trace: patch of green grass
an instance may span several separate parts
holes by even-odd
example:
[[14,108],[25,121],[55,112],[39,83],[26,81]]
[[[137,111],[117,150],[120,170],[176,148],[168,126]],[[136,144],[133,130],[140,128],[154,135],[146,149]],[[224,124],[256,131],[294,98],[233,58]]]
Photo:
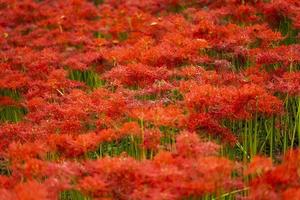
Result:
[[5,160],[5,159],[0,157],[0,175],[8,176],[11,175],[11,170],[9,168],[9,161]]
[[145,100],[152,101],[153,101],[157,99],[157,95],[155,94],[147,94],[143,95],[138,95],[134,97],[138,100],[147,101]]
[[161,141],[160,139],[160,144],[165,148],[169,150],[173,150],[175,148],[176,142],[176,136],[178,135],[179,131],[179,129],[171,127],[161,126],[159,128],[162,134]]
[[59,152],[47,152],[45,160],[46,159],[48,161],[55,161],[59,160],[60,156]]
[[100,31],[95,31],[93,34],[93,35],[96,39],[97,38],[109,39],[107,40],[112,39],[112,35],[111,34],[107,34],[99,32]]
[[291,20],[286,17],[284,19],[280,21],[278,29],[282,34],[285,38],[281,41],[281,44],[285,45],[296,44],[294,43],[299,43],[299,39],[297,38],[299,31],[300,30],[295,29],[292,25],[292,20]]
[[184,11],[187,7],[184,6],[179,4],[175,4],[177,5],[173,5],[168,8],[168,11],[174,13],[180,13]]
[[128,36],[128,32],[120,32],[118,35],[118,39],[121,43],[122,42],[128,39],[129,35]]
[[24,115],[26,115],[27,111],[25,108],[13,106],[7,106],[1,107],[0,105],[0,122],[16,122],[21,121]]
[[59,198],[59,200],[92,200],[92,198],[88,197],[83,195],[80,191],[72,189],[73,190],[66,190],[60,193]]
[[97,159],[102,158],[106,156],[110,156],[112,157],[122,155],[120,154],[125,153],[130,156],[137,159],[140,159],[142,150],[141,147],[141,138],[136,137],[132,136],[127,136],[120,140],[116,141],[109,142],[105,142],[99,145],[99,147],[94,151],[87,152],[86,157],[90,159]]
[[[23,107],[13,105],[5,106],[1,106],[0,104],[0,122],[17,122],[21,120],[22,120],[23,116],[27,114],[27,109]],[[6,96],[11,98],[15,100],[16,101],[20,101],[21,97],[21,95],[18,90],[8,89],[0,89],[0,96]]]
[[15,100],[20,100],[21,98],[21,94],[17,91],[19,90],[11,89],[0,89],[0,96],[6,96],[10,97]]
[[104,0],[92,0],[92,2],[95,3],[93,4],[97,6],[104,3]]
[[83,71],[77,70],[70,70],[69,73],[69,77],[71,80],[75,80],[78,81],[83,82],[92,89],[95,89],[101,87],[105,85],[105,81],[100,79],[99,75],[95,72],[90,70]]
[[175,89],[171,91],[170,96],[171,100],[177,101],[181,101],[185,98],[183,96],[178,89]]

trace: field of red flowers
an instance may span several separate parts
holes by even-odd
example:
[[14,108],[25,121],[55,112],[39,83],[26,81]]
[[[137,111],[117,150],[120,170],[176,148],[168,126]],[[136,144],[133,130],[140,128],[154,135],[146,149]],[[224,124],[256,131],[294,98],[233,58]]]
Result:
[[0,0],[0,200],[235,200],[300,200],[300,0],[86,0]]

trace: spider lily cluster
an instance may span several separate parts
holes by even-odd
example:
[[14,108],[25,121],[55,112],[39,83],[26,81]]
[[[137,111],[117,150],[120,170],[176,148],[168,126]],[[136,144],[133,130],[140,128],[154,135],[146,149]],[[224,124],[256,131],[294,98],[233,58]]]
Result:
[[298,0],[274,0],[270,1],[256,0],[100,0],[1,0],[0,8],[0,200],[44,200],[59,199],[85,200],[89,199],[108,200],[189,200],[204,199],[295,200],[300,199],[300,153],[298,147],[300,143],[300,4]]

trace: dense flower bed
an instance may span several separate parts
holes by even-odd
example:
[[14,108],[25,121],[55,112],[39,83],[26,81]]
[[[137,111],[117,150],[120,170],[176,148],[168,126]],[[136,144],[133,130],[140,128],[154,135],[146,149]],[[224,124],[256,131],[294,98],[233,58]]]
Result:
[[0,200],[99,199],[140,200],[252,199],[300,200],[300,153],[297,148],[300,143],[300,2],[296,0],[274,0],[270,1],[256,0],[106,0],[0,0]]

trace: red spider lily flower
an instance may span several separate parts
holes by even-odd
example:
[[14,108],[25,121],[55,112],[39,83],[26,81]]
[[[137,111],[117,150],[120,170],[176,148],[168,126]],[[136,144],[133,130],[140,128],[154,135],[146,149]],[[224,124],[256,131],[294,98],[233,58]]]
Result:
[[259,175],[260,174],[264,173],[272,169],[273,165],[272,164],[272,160],[268,158],[256,156],[256,158],[255,156],[249,165],[249,168],[247,169],[246,174],[255,174],[255,173]]
[[146,149],[156,150],[160,148],[160,142],[162,134],[161,133],[159,130],[146,130],[144,133],[144,138],[143,142],[142,147]]
[[8,70],[2,69],[0,69],[0,78],[1,76],[0,83],[0,88],[5,89],[3,88],[9,89],[13,89],[22,88],[22,87],[26,86],[28,79],[29,78],[25,75],[17,71]]
[[15,186],[14,190],[16,197],[16,199],[31,200],[49,200],[48,195],[47,188],[46,186],[35,181],[29,181],[25,183],[21,183]]
[[300,198],[300,192],[299,187],[297,188],[291,188],[284,191],[282,197],[283,200],[296,200]]
[[[62,191],[75,190],[87,197],[95,199],[170,200],[204,198],[217,198],[274,199],[299,199],[299,162],[299,149],[285,151],[285,159],[277,161],[277,153],[289,146],[298,144],[297,131],[299,84],[300,45],[296,44],[300,25],[299,0],[275,0],[271,1],[255,0],[192,0],[111,0],[107,1],[77,0],[64,1],[2,0],[0,6],[0,46],[0,113],[1,117],[0,132],[0,200],[59,199]],[[244,128],[247,133],[252,127],[259,132],[255,141],[247,140],[251,144],[260,144],[262,137],[266,136],[264,153],[276,153],[274,162],[262,156],[253,157],[249,164],[227,159],[227,143],[234,145],[240,139],[235,135]],[[121,150],[125,149],[131,152],[110,156],[111,148]],[[13,123],[6,120],[8,115],[17,119],[19,111],[25,117]],[[96,72],[102,84],[90,77],[90,72]],[[94,152],[99,150],[103,156],[94,156]],[[270,123],[265,124],[265,120],[271,117]],[[213,143],[214,138],[218,140],[219,144]],[[239,156],[241,151],[233,149]],[[75,75],[79,70],[81,78]],[[252,145],[243,144],[246,148]]]
[[135,135],[133,136],[137,135],[137,136],[141,134],[141,129],[138,124],[137,122],[126,122],[126,124],[125,122],[119,130],[118,130],[120,134],[125,136],[126,135],[130,134],[131,135]]
[[[299,174],[297,171],[299,164],[299,149],[295,150],[290,150],[286,155],[282,163],[278,165],[263,171],[261,175],[256,177],[251,183],[250,194],[250,199],[266,199],[271,197],[277,199],[281,199],[283,195],[288,195],[284,197],[289,197],[289,191],[297,189],[299,186]],[[262,164],[266,161],[258,163],[258,165]]]
[[57,150],[66,154],[67,156],[74,157],[82,155],[86,152],[93,150],[102,142],[106,141],[110,141],[117,138],[116,137],[113,131],[105,130],[104,130],[97,133],[90,133],[82,134],[75,136],[65,134],[59,135],[50,135],[49,138],[49,144],[52,148],[53,150]]
[[107,183],[106,183],[100,179],[102,178],[96,175],[94,176],[88,176],[79,181],[78,186],[82,192],[83,191],[87,194],[91,194],[95,197],[101,197],[106,196],[107,193],[109,193],[108,186],[107,188]]
[[187,127],[190,131],[194,131],[200,128],[204,129],[206,131],[210,134],[214,135],[219,136],[226,141],[233,145],[235,144],[237,140],[236,138],[230,130],[221,126],[220,124],[209,115],[204,113],[200,114],[193,114],[189,116]]
[[23,160],[25,160],[29,158],[40,158],[44,157],[47,151],[47,147],[44,143],[38,142],[36,142],[32,143],[28,142],[24,144],[12,142],[9,146],[8,149],[8,154],[7,152],[9,159],[13,162],[19,162]]
[[176,138],[176,150],[180,156],[186,157],[195,158],[202,156],[216,155],[219,149],[219,146],[213,143],[209,142],[202,142],[197,134],[193,132],[192,133],[188,132],[181,132]]
[[37,159],[27,159],[24,163],[16,164],[11,169],[20,173],[25,177],[29,179],[35,178],[37,177],[41,177],[46,174],[47,167],[47,163],[41,160]]
[[274,79],[274,83],[271,83],[271,88],[276,91],[294,96],[298,96],[300,93],[300,73],[298,72],[287,72],[283,74],[282,77],[275,77]]
[[20,104],[18,103],[13,99],[11,97],[5,96],[1,97],[0,95],[0,106],[17,106]]
[[168,73],[166,69],[164,68],[155,68],[151,67],[141,64],[129,64],[131,65],[123,66],[118,66],[113,69],[106,74],[105,76],[109,79],[115,79],[121,83],[122,84],[130,86],[138,86],[143,87],[150,84],[154,83],[157,80],[163,80],[168,78]]

